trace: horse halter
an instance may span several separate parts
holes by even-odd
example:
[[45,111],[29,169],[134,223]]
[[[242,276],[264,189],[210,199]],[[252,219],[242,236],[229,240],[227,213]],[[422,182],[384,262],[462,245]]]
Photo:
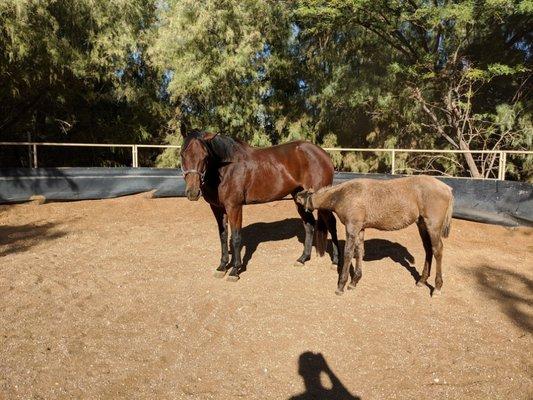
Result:
[[184,179],[188,174],[198,174],[200,178],[200,182],[203,183],[207,170],[207,169],[202,172],[197,171],[199,170],[193,169],[189,169],[187,170],[182,170],[183,175]]
[[306,196],[304,207],[306,211],[312,211],[313,209],[312,199],[311,198],[312,194],[308,193],[307,194],[307,198]]

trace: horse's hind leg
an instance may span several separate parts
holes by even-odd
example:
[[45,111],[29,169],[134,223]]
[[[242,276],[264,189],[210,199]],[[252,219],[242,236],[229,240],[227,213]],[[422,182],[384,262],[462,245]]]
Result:
[[426,253],[423,271],[421,276],[418,282],[417,281],[417,286],[422,286],[426,285],[427,280],[430,275],[433,255],[432,244],[431,239],[427,230],[426,224],[421,217],[417,223],[418,228],[423,244]]
[[439,233],[434,236],[432,234],[432,248],[433,252],[436,262],[436,271],[435,284],[435,288],[433,292],[433,296],[441,294],[442,284],[443,286],[442,271],[441,267],[442,259],[443,244],[439,231]]
[[443,244],[441,236],[441,229],[442,223],[432,223],[432,221],[426,221],[427,231],[431,240],[431,246],[433,255],[436,261],[436,267],[435,288],[433,292],[433,296],[440,294],[443,283],[442,274],[442,267],[441,269],[442,258]]
[[311,255],[314,233],[315,219],[312,213],[305,210],[303,206],[297,203],[296,202],[297,209],[299,214],[303,221],[305,232],[304,249],[302,254],[293,265],[300,266],[310,259]]
[[336,226],[336,220],[333,212],[324,210],[319,210],[319,214],[321,211],[326,222],[327,228],[332,238],[332,252],[331,257],[332,265],[335,269],[339,263],[339,253],[338,240]]

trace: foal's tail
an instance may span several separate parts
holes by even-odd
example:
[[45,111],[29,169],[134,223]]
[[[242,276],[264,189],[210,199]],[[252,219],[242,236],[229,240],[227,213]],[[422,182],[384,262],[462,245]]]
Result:
[[444,238],[448,238],[451,228],[452,217],[453,211],[453,207],[454,199],[453,194],[451,194],[446,212],[441,234]]
[[318,210],[318,214],[317,223],[315,231],[316,243],[316,248],[319,256],[324,256],[327,246],[327,217],[326,213],[329,211],[322,210]]

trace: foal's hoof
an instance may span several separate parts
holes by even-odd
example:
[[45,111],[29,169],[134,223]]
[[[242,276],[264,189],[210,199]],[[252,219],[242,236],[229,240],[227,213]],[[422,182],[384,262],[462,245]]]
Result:
[[298,260],[294,262],[293,265],[293,266],[297,267],[301,267],[304,266],[304,263],[300,261],[299,262]]
[[418,281],[416,284],[417,287],[422,287],[426,286],[426,282],[422,281]]
[[439,289],[434,289],[432,295],[432,297],[437,297],[441,295],[441,290]]
[[349,290],[355,290],[356,288],[356,284],[354,284],[350,283],[347,288]]
[[337,289],[335,292],[336,295],[340,296],[344,294],[344,291],[342,290]]
[[230,275],[227,277],[227,281],[232,282],[236,282],[241,278],[237,275]]
[[217,270],[213,273],[213,275],[215,278],[219,278],[219,279],[224,277],[227,271],[223,271]]

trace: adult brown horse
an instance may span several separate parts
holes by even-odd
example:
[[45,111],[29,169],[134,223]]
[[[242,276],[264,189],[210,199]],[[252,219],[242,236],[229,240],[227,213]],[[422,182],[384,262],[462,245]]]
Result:
[[[215,277],[223,277],[230,267],[228,247],[228,220],[231,230],[232,254],[232,266],[227,280],[238,280],[242,266],[241,253],[242,206],[246,204],[264,203],[279,200],[290,194],[294,197],[300,190],[312,188],[315,190],[332,184],[334,171],[331,159],[323,149],[309,142],[297,141],[268,148],[254,148],[243,142],[221,135],[194,130],[184,136],[184,141],[181,152],[183,174],[186,182],[186,193],[188,200],[197,201],[201,194],[210,205],[218,224],[222,251],[221,262],[215,273]],[[331,211],[319,210],[316,228],[317,250],[320,255],[325,254],[328,229],[332,237],[332,262],[338,265],[338,246],[335,218]],[[315,220],[312,212],[306,211],[302,205],[296,204],[298,212],[303,220],[305,231],[304,251],[294,265],[302,265],[310,259],[315,227]]]

